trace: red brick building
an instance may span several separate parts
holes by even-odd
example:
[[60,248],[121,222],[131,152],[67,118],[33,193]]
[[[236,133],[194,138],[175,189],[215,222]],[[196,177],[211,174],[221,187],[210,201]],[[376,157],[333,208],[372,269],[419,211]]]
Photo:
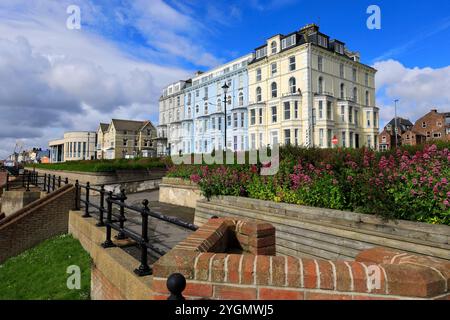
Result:
[[404,132],[401,137],[402,145],[416,145],[421,144],[426,142],[426,136],[425,136],[422,134],[412,130],[407,130],[409,131]]
[[[412,129],[413,123],[406,119],[397,116],[397,123],[395,123],[395,118],[390,121],[384,128],[383,132],[379,134],[379,150],[384,151],[389,149],[397,144],[398,146],[402,145],[402,134]],[[395,129],[397,126],[397,142],[395,136]]]
[[450,112],[443,113],[439,113],[435,108],[428,113],[416,121],[416,122],[412,130],[416,132],[421,134],[426,137],[426,141],[435,140],[441,140],[450,141]]
[[[397,133],[398,131],[397,142],[398,146],[405,145],[416,145],[424,143],[428,141],[439,140],[450,141],[450,112],[440,113],[435,109],[434,109],[416,121],[414,126],[409,120],[397,117]],[[379,135],[379,150],[384,151],[396,146],[395,133],[395,117],[386,125],[384,129]]]

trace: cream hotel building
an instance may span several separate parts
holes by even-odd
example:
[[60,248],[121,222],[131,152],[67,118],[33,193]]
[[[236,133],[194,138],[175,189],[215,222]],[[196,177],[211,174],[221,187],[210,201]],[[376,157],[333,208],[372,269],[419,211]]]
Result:
[[263,146],[278,144],[284,145],[289,144],[311,147],[332,148],[334,139],[338,146],[358,148],[364,146],[376,149],[379,129],[379,110],[375,104],[375,69],[360,62],[359,53],[349,51],[343,42],[333,39],[320,31],[317,25],[312,24],[286,35],[274,35],[254,51],[253,58],[247,66],[248,85],[246,89],[248,96],[247,114],[248,124],[248,149],[257,149]]

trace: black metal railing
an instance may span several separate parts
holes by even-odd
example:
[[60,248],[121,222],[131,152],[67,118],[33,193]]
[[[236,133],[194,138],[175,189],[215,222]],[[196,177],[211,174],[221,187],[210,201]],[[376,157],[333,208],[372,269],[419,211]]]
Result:
[[[89,182],[83,185],[77,179],[75,183],[75,210],[83,210],[82,218],[93,218],[94,210],[98,220],[95,226],[106,228],[106,238],[102,245],[103,248],[110,248],[116,246],[112,238],[112,230],[117,230],[116,240],[123,240],[130,239],[135,241],[140,249],[140,265],[133,271],[139,276],[152,275],[152,269],[148,262],[148,254],[149,250],[155,252],[161,256],[167,253],[152,244],[149,239],[149,218],[153,218],[190,230],[195,231],[199,228],[193,224],[172,216],[168,216],[151,210],[147,199],[143,200],[140,206],[130,205],[126,203],[127,197],[123,188],[118,195],[106,190],[104,185],[97,187],[91,186]],[[40,174],[36,171],[24,170],[23,173],[17,175],[13,181],[8,173],[6,183],[6,191],[15,186],[29,191],[32,186],[37,187],[46,193],[50,193],[69,183],[68,178],[49,174]],[[167,286],[171,294],[168,300],[184,300],[182,292],[186,286],[186,281],[183,275],[177,273],[171,275],[167,281]],[[127,214],[132,212],[137,213],[141,216],[140,231],[133,231],[126,223],[128,221]],[[91,197],[96,193],[96,201]]]
[[[154,218],[190,230],[194,231],[199,228],[193,224],[172,216],[168,216],[154,211],[149,208],[149,201],[146,199],[138,206],[126,204],[127,196],[123,188],[117,195],[110,191],[106,191],[104,184],[98,188],[92,187],[90,183],[80,184],[78,180],[75,182],[76,198],[76,210],[83,210],[83,218],[91,218],[93,213],[92,209],[96,209],[96,213],[98,221],[97,226],[106,228],[106,238],[102,245],[105,248],[111,248],[116,246],[112,238],[112,230],[117,230],[116,240],[134,240],[140,249],[140,265],[133,271],[140,276],[144,276],[152,274],[152,269],[148,263],[148,256],[149,250],[161,256],[167,253],[157,247],[149,241],[149,218]],[[133,230],[127,222],[129,221],[129,214],[139,214],[141,218],[139,231]],[[98,194],[98,200],[94,202],[91,196],[94,191]],[[133,220],[132,225],[136,225]]]

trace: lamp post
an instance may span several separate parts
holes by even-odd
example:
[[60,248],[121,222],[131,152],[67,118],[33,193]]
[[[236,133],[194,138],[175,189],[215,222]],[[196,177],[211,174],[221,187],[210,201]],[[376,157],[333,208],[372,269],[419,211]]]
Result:
[[398,148],[398,135],[397,118],[397,104],[399,101],[397,98],[394,102],[395,116],[395,138],[396,148]]
[[224,92],[224,115],[225,113],[224,122],[224,149],[226,152],[227,148],[227,91],[229,88],[229,87],[226,82],[225,82],[222,88]]
[[88,136],[87,149],[87,160],[90,160],[90,132],[88,132]]

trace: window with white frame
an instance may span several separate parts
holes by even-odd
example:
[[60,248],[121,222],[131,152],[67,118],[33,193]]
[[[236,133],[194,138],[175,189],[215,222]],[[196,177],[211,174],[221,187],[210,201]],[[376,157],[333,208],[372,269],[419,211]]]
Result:
[[357,70],[358,69],[354,68],[352,70],[352,78],[355,83],[357,80]]
[[294,34],[292,35],[287,37],[282,40],[282,49],[285,49],[295,45],[296,43],[296,34]]
[[284,120],[290,120],[291,118],[291,113],[290,102],[288,101],[286,102],[284,102]]
[[343,99],[345,98],[345,87],[344,83],[341,83],[340,88],[340,98]]
[[261,87],[257,87],[256,90],[256,100],[257,102],[261,102],[262,100],[262,91]]
[[328,48],[328,39],[325,37],[321,35],[318,35],[318,44],[323,47]]
[[271,66],[271,74],[272,76],[276,75],[277,71],[277,63],[272,63]]
[[322,72],[323,70],[323,57],[319,55],[318,58],[318,70]]
[[250,123],[251,125],[255,125],[256,123],[256,111],[255,109],[251,109],[250,112]]
[[291,77],[289,80],[289,91],[291,94],[295,94],[297,89],[296,85],[296,81],[295,77]]
[[284,143],[286,145],[290,145],[291,143],[291,130],[289,129],[285,129],[284,132],[284,140],[285,138]]
[[256,51],[256,59],[259,59],[265,57],[267,54],[267,46],[264,47],[257,50]]
[[333,116],[332,118],[332,103],[331,101],[327,101],[327,120],[332,120]]
[[369,93],[370,92],[366,91],[365,96],[365,105],[368,106],[369,106],[369,100],[370,96],[369,98]]
[[322,94],[324,90],[322,89],[324,89],[323,82],[323,78],[321,77],[319,77],[318,82],[318,93],[321,94]]
[[297,119],[299,118],[299,106],[298,101],[294,101],[294,118]]
[[319,146],[322,147],[324,146],[324,129],[320,128],[322,129],[319,129]]
[[271,44],[271,52],[272,54],[276,54],[277,52],[277,45],[276,41],[273,41]]
[[204,114],[207,115],[208,113],[208,105],[207,101],[204,105]]
[[343,104],[341,107],[341,122],[345,122],[345,107]]
[[277,108],[276,106],[272,106],[271,108],[272,118],[272,123],[276,123],[277,121]]
[[341,63],[340,66],[340,76],[342,79],[345,78],[345,69],[344,64]]
[[239,105],[239,106],[243,106],[244,104],[244,96],[242,92],[240,92],[238,97]]
[[277,98],[278,94],[277,96],[277,85],[274,81],[271,85],[271,97],[273,98]]
[[323,119],[323,102],[321,99],[319,102],[319,119]]
[[221,100],[219,97],[217,100],[217,111],[220,112],[221,112],[222,107],[221,104]]
[[295,56],[291,56],[290,58],[289,56],[289,71],[294,71],[296,68],[296,60]]
[[262,73],[261,68],[258,68],[256,71],[256,81],[258,82],[262,80]]
[[259,108],[259,124],[262,124],[263,122],[263,109],[261,108]]
[[353,92],[353,100],[354,102],[358,102],[358,91],[357,87],[354,87]]

